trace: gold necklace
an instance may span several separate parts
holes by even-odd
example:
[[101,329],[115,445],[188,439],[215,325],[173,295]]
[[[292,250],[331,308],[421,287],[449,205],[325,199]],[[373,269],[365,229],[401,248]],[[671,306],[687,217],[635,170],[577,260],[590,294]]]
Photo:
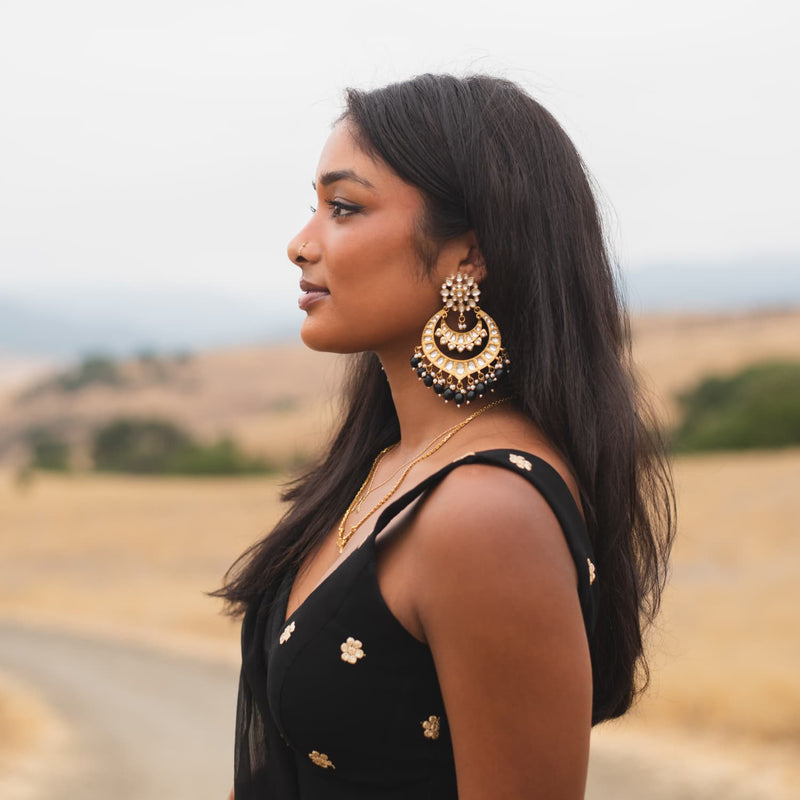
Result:
[[510,398],[503,398],[492,402],[472,414],[446,431],[439,442],[413,459],[405,467],[399,479],[389,491],[368,513],[345,533],[345,528],[347,521],[355,506],[363,499],[362,494],[366,486],[370,483],[383,456],[393,445],[383,449],[376,458],[367,477],[343,516],[338,528],[337,539],[337,545],[340,553],[342,553],[346,545],[360,527],[380,508],[392,497],[412,468],[418,463],[429,457],[439,450],[455,434],[481,414],[493,407],[507,401]]
[[[391,450],[398,446],[399,442],[386,448],[379,453],[367,478],[356,497],[358,501],[353,510],[357,513],[360,512],[362,504],[368,495],[387,484],[393,478],[402,470],[406,468],[417,456],[412,457],[411,459],[398,467],[384,480],[378,484],[372,487],[371,483],[377,470],[380,466],[386,454]],[[463,422],[459,422],[432,438],[419,452],[424,453],[428,448],[432,446],[441,438],[453,432],[461,426]]]
[[387,483],[390,479],[396,475],[399,470],[405,468],[410,461],[404,464],[384,481],[374,487],[371,486],[371,482],[385,455],[399,445],[399,442],[382,449],[376,458],[364,484],[362,486],[356,496],[358,502],[354,509],[359,514],[363,502],[369,494]]

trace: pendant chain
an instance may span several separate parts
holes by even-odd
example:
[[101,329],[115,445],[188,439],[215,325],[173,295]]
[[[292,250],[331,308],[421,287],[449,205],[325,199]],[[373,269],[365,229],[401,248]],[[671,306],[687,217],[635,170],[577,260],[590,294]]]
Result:
[[[392,497],[413,467],[436,452],[459,431],[481,414],[493,407],[507,401],[510,398],[503,398],[492,402],[475,412],[465,419],[440,434],[432,441],[436,444],[428,443],[420,454],[404,465],[403,471],[399,479],[382,499],[360,520],[345,533],[346,523],[353,510],[360,507],[367,494],[374,489],[364,492],[370,484],[385,454],[396,445],[391,445],[380,452],[374,462],[366,479],[343,516],[338,528],[337,545],[340,553],[344,551],[345,546],[360,527],[380,508]],[[390,478],[375,487],[375,490],[389,481],[399,470],[396,470]]]

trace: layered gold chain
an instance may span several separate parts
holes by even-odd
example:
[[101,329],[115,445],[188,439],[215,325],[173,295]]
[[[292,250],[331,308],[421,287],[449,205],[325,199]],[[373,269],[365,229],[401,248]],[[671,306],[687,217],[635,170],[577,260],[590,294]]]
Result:
[[[381,488],[391,481],[400,471],[408,467],[414,460],[417,456],[414,457],[397,468],[385,479],[375,486],[371,483],[377,470],[388,452],[399,446],[399,442],[395,444],[383,449],[376,458],[372,468],[364,484],[359,491],[360,498],[353,509],[356,513],[360,513],[361,507],[366,497],[373,492]],[[420,452],[424,452],[430,447],[437,443],[439,439],[451,433],[455,433],[460,427],[467,423],[467,421],[461,421],[435,436],[424,446]]]
[[345,533],[345,529],[348,518],[356,507],[360,507],[367,494],[384,485],[398,472],[399,468],[388,479],[372,489],[368,489],[381,462],[386,453],[396,445],[391,445],[380,452],[374,461],[369,473],[344,514],[338,528],[337,539],[337,544],[340,554],[359,528],[380,508],[392,497],[413,467],[435,453],[442,447],[459,431],[480,415],[491,408],[507,401],[510,398],[501,398],[483,407],[455,425],[447,429],[425,446],[420,454],[415,457],[404,466],[400,477],[390,490],[368,513]]

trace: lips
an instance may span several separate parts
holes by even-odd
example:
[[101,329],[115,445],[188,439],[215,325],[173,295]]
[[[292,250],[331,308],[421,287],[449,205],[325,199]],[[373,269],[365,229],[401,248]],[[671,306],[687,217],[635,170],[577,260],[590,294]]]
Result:
[[298,305],[301,310],[306,310],[312,305],[330,294],[326,288],[309,282],[305,280],[300,280],[300,289],[305,293],[300,296],[298,301]]

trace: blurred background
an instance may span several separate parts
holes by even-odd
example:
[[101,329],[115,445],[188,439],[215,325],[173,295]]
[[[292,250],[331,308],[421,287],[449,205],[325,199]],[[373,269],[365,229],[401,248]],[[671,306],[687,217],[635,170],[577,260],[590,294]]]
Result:
[[800,63],[795,44],[800,14],[796,3],[677,0],[664,8],[620,0],[549,3],[408,2],[398,5],[145,0],[135,3],[31,1],[0,6],[0,797],[223,798],[230,789],[238,630],[208,596],[234,558],[277,521],[279,484],[321,444],[335,417],[340,361],[305,350],[299,342],[298,273],[286,259],[285,244],[308,216],[317,154],[341,108],[344,86],[371,87],[426,71],[485,72],[516,80],[553,112],[574,140],[594,175],[632,315],[635,363],[672,442],[679,499],[679,534],[662,614],[651,638],[651,689],[630,715],[595,730],[587,798],[790,798],[800,785],[800,589],[800,234],[796,194],[800,179]]

